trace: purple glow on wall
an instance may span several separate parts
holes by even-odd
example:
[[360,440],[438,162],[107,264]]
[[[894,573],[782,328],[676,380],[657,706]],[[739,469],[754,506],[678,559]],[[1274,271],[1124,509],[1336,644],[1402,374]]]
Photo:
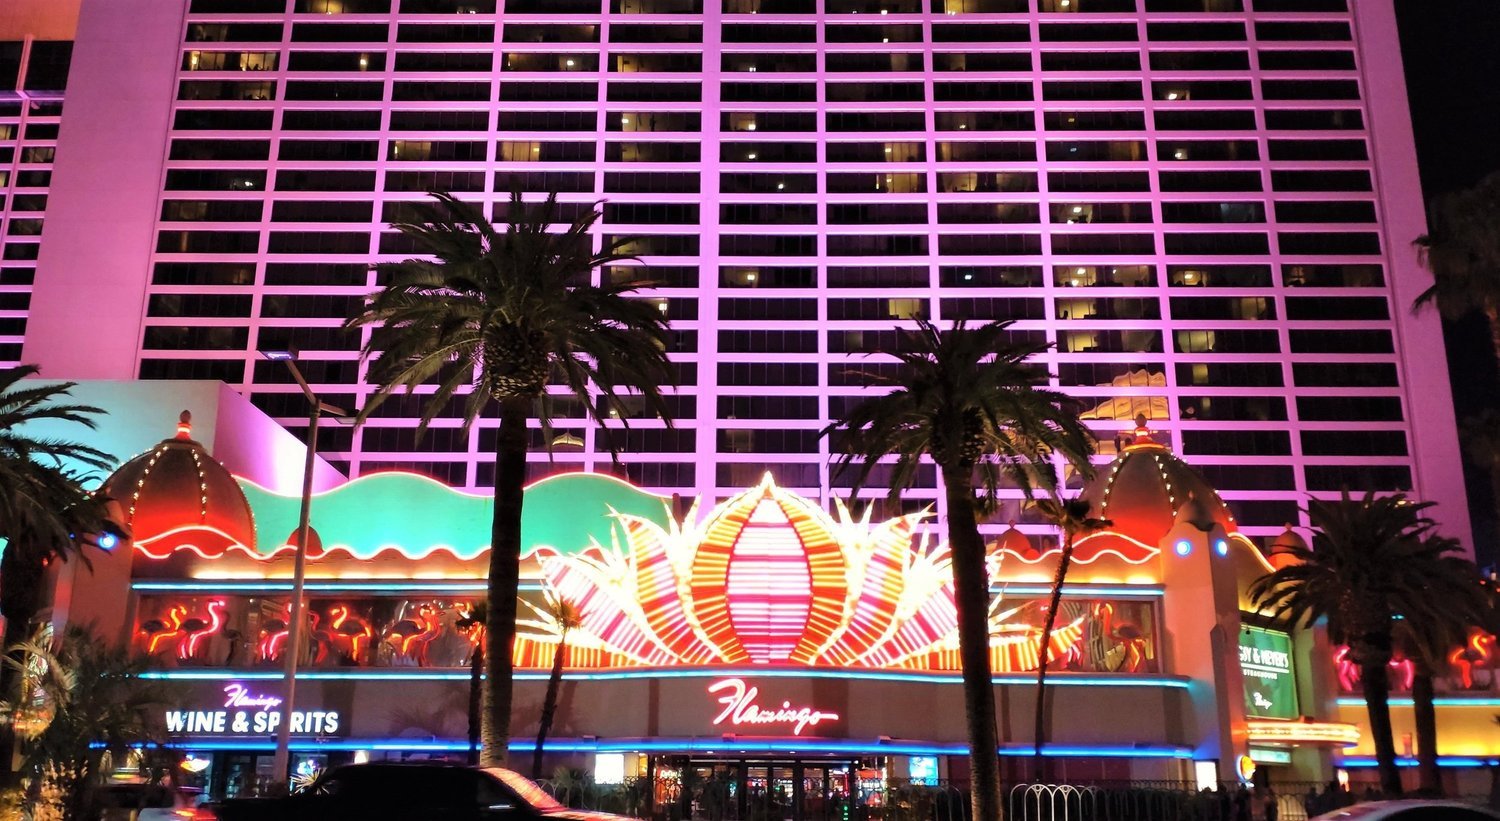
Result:
[[[768,466],[784,486],[820,499],[843,493],[817,431],[864,389],[845,373],[883,360],[863,356],[918,310],[936,319],[1017,317],[1017,329],[1057,345],[1043,359],[1087,406],[1105,447],[1138,413],[1219,488],[1251,535],[1275,535],[1309,494],[1367,480],[1461,508],[1463,495],[1437,319],[1407,310],[1424,281],[1408,246],[1423,224],[1390,0],[1360,0],[1352,10],[1256,10],[1253,0],[1208,0],[1196,11],[1148,0],[821,0],[804,4],[751,0],[617,0],[589,3],[512,0],[502,13],[477,0],[474,15],[404,14],[395,0],[301,0],[251,12],[154,0],[122,0],[84,10],[55,178],[26,354],[54,376],[220,376],[290,427],[303,425],[297,389],[253,353],[268,340],[295,339],[318,393],[355,408],[366,394],[354,339],[334,330],[375,281],[363,264],[405,255],[383,226],[430,187],[489,204],[505,199],[510,186],[563,188],[565,203],[608,202],[602,233],[647,236],[643,256],[663,285],[651,292],[682,334],[678,429],[639,419],[622,436],[633,479],[656,490],[715,498],[754,483]],[[464,488],[488,485],[493,420],[465,436],[446,418],[418,444],[413,410],[394,408],[362,431],[330,434],[329,457],[353,473],[410,465]],[[562,420],[556,469],[611,469],[600,427]],[[99,283],[113,311],[84,339],[70,321]],[[943,507],[934,479],[908,497]],[[992,528],[1014,517],[1029,531],[1014,493]],[[1453,513],[1444,530],[1467,540],[1467,522]]]

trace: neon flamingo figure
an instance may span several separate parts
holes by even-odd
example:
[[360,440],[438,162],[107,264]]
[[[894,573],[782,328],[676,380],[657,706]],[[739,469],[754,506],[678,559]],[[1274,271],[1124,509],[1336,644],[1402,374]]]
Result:
[[1146,657],[1146,644],[1144,635],[1138,626],[1122,619],[1117,625],[1114,620],[1114,606],[1107,602],[1100,605],[1098,611],[1102,624],[1102,632],[1124,650],[1124,654],[1119,669],[1131,673],[1139,672],[1143,668]]
[[331,620],[330,627],[335,644],[344,643],[348,647],[347,656],[353,664],[358,665],[362,650],[361,645],[362,641],[367,647],[373,636],[373,632],[369,625],[356,616],[352,616],[349,607],[345,605],[337,605],[328,610]]
[[226,603],[222,600],[215,599],[206,603],[207,619],[193,618],[184,622],[182,626],[186,634],[178,646],[178,658],[182,660],[190,660],[196,657],[203,641],[218,633],[223,626]]
[[[1462,689],[1475,690],[1478,683],[1480,689],[1488,689],[1493,683],[1493,675],[1491,665],[1496,641],[1496,637],[1482,630],[1475,629],[1470,632],[1469,641],[1449,654],[1448,661],[1457,672]],[[1488,673],[1484,681],[1480,681],[1479,672]]]
[[282,618],[268,620],[262,629],[258,649],[260,660],[267,662],[275,662],[280,656],[282,646],[288,637],[290,616],[288,605]]
[[1346,645],[1337,647],[1333,654],[1340,689],[1345,692],[1355,692],[1359,686],[1360,676],[1358,667],[1348,657],[1351,649]]
[[1388,664],[1389,672],[1399,676],[1392,685],[1408,691],[1412,688],[1415,676],[1415,667],[1411,660],[1400,655],[1395,655]]
[[418,608],[418,617],[423,626],[422,631],[405,639],[402,650],[403,654],[414,657],[418,666],[427,666],[428,661],[427,650],[432,641],[442,633],[443,628],[440,611],[435,606],[424,604]]
[[162,649],[162,643],[172,639],[180,639],[184,632],[182,628],[183,622],[188,611],[186,607],[181,605],[173,605],[169,609],[165,620],[153,619],[144,623],[141,629],[149,635],[147,653],[153,655]]

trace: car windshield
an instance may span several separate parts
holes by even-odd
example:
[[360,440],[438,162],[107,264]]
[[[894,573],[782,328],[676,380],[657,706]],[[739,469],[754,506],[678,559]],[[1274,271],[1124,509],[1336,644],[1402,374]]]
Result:
[[554,811],[566,809],[536,783],[513,771],[501,768],[486,768],[484,771],[495,777],[514,792],[529,805],[540,811]]

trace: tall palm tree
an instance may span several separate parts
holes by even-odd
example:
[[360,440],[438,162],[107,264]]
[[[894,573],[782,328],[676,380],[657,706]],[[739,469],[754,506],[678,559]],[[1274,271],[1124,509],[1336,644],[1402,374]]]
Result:
[[973,817],[987,820],[1000,818],[998,751],[988,629],[989,583],[985,567],[985,546],[978,528],[979,517],[993,509],[1002,481],[1014,482],[1029,498],[1035,485],[1053,493],[1057,478],[1050,459],[1057,453],[1088,475],[1092,439],[1078,419],[1079,406],[1070,397],[1045,387],[1050,377],[1045,368],[1029,362],[1047,346],[1010,340],[1011,322],[994,322],[972,327],[961,321],[945,332],[929,321],[918,319],[916,330],[902,330],[895,376],[866,375],[872,386],[890,389],[860,403],[822,432],[839,438],[833,447],[842,468],[855,466],[854,488],[863,488],[882,458],[895,457],[888,482],[892,501],[915,482],[919,465],[928,457],[937,465],[943,481],[948,538],[951,551],[971,765]]
[[1037,686],[1035,702],[1034,751],[1034,778],[1039,781],[1047,781],[1043,749],[1046,738],[1045,725],[1046,674],[1050,656],[1050,642],[1061,600],[1063,585],[1070,567],[1076,540],[1111,526],[1110,520],[1090,516],[1093,504],[1082,496],[1069,499],[1056,498],[1035,500],[1035,505],[1041,515],[1061,530],[1064,544],[1052,585],[1041,637],[1041,655],[1037,673]]
[[549,595],[545,614],[552,629],[556,630],[558,638],[544,699],[536,741],[533,754],[532,771],[533,780],[542,777],[541,771],[545,741],[555,718],[564,663],[567,651],[570,631],[581,625],[581,613],[571,601]]
[[1308,626],[1326,617],[1330,639],[1349,645],[1349,659],[1358,666],[1383,792],[1398,796],[1402,791],[1390,721],[1387,667],[1393,655],[1397,617],[1419,625],[1441,625],[1452,602],[1435,596],[1433,590],[1447,589],[1436,579],[1456,571],[1446,540],[1430,540],[1435,523],[1423,514],[1433,503],[1411,501],[1401,494],[1377,497],[1373,492],[1354,500],[1346,490],[1338,500],[1310,500],[1307,510],[1315,533],[1312,549],[1292,547],[1293,562],[1256,581],[1248,591],[1252,601],[1273,618],[1292,627]]
[[393,225],[429,257],[376,265],[383,288],[370,296],[363,312],[348,321],[349,326],[379,325],[362,351],[377,389],[361,413],[361,422],[392,392],[429,386],[419,432],[453,402],[460,404],[466,430],[493,404],[501,416],[495,442],[495,486],[487,606],[482,762],[497,765],[505,760],[510,734],[514,642],[529,421],[535,417],[546,427],[550,412],[548,381],[562,384],[594,420],[609,419],[624,387],[640,392],[653,413],[671,422],[660,388],[673,380],[667,355],[668,327],[657,305],[633,297],[634,284],[590,284],[600,267],[631,259],[614,243],[595,253],[590,232],[602,214],[592,209],[557,233],[550,230],[560,219],[555,194],[542,203],[524,203],[518,193],[511,195],[505,226],[494,226],[479,207],[444,193],[413,207],[414,221]]
[[[67,560],[105,529],[105,500],[84,490],[82,468],[108,469],[113,458],[100,450],[75,441],[36,435],[35,423],[63,423],[93,429],[101,408],[66,402],[75,383],[23,385],[21,381],[37,375],[37,367],[29,365],[0,370],[0,539],[7,544],[0,558],[0,613],[6,620],[2,646],[9,648],[21,647],[35,632],[34,621],[45,600],[47,567],[55,560]],[[0,665],[0,700],[20,704],[20,663],[24,654],[7,651],[13,663]],[[0,723],[0,785],[12,782],[14,775],[11,752],[16,742],[13,725]]]
[[1500,409],[1487,407],[1475,415],[1466,418],[1460,423],[1459,440],[1465,456],[1474,464],[1485,469],[1489,480],[1492,496],[1492,515],[1500,518]]
[[1471,189],[1451,193],[1435,199],[1429,210],[1429,232],[1415,240],[1421,264],[1434,274],[1434,284],[1415,298],[1414,310],[1435,304],[1444,317],[1452,319],[1474,312],[1482,314],[1488,322],[1494,354],[1500,360],[1500,171],[1483,179]]
[[456,626],[475,639],[469,661],[470,669],[469,688],[467,704],[468,762],[472,765],[479,763],[482,714],[483,680],[485,640],[484,636],[488,615],[487,603],[481,600],[473,604],[456,622]]
[[1448,653],[1465,642],[1471,628],[1489,625],[1491,591],[1474,564],[1453,554],[1462,552],[1458,541],[1439,536],[1430,536],[1423,542],[1423,549],[1408,571],[1418,577],[1428,598],[1446,603],[1440,608],[1433,608],[1421,616],[1403,617],[1396,622],[1396,642],[1413,665],[1412,695],[1420,792],[1431,796],[1442,792],[1438,759],[1434,677],[1446,665]]

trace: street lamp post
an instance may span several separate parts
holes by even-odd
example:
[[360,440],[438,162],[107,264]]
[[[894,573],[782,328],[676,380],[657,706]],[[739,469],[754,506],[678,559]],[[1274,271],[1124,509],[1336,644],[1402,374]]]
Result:
[[320,419],[325,412],[338,417],[348,417],[345,411],[322,402],[312,390],[297,366],[297,350],[291,347],[280,350],[263,350],[259,353],[268,360],[284,362],[307,399],[309,406],[308,428],[294,566],[293,585],[289,609],[288,632],[285,649],[283,700],[280,709],[272,771],[274,783],[284,785],[289,778],[291,719],[295,709],[296,678],[306,618],[304,596],[306,556],[309,539],[311,498]]

